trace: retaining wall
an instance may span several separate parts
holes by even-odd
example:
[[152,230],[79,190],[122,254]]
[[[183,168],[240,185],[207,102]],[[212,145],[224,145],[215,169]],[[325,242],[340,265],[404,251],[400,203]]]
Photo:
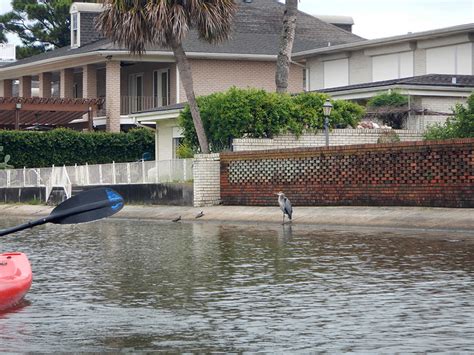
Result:
[[[272,139],[262,139],[250,138],[234,139],[232,146],[233,151],[249,151],[258,150],[281,149],[291,148],[314,147],[321,147],[325,146],[325,136],[324,131],[316,134],[304,134],[298,137],[291,135],[284,135],[278,136]],[[383,129],[335,129],[329,132],[329,146],[364,144],[376,143],[382,134],[388,131]],[[401,142],[410,141],[421,141],[423,138],[423,132],[415,130],[393,130],[399,137]]]
[[283,191],[294,205],[307,206],[331,205],[414,206],[449,207],[474,207],[474,139],[455,140],[434,142],[408,142],[392,144],[375,144],[344,146],[324,148],[306,148],[264,151],[221,153],[220,174],[222,203],[226,205],[276,205],[276,191]]
[[[165,183],[163,184],[125,184],[109,185],[73,186],[73,196],[81,191],[101,187],[109,187],[113,189],[123,196],[125,204],[150,205],[193,206],[193,185],[190,183]],[[45,204],[45,187],[22,187],[20,188],[0,188],[0,203],[30,203],[35,200]],[[57,196],[50,196],[49,204],[58,204],[66,198],[62,194]]]
[[86,186],[77,186],[73,187],[73,196],[80,190],[87,190],[100,187],[109,187],[116,191],[124,198],[125,204],[148,205],[146,204],[155,205],[190,206],[193,204],[193,186],[189,183],[165,183],[161,184],[126,184],[108,185]]
[[45,203],[46,190],[45,187],[20,187],[16,188],[0,188],[0,203]]

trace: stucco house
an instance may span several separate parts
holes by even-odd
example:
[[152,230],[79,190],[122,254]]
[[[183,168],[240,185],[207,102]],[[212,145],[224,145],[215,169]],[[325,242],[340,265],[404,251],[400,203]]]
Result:
[[423,130],[432,123],[444,121],[456,103],[463,103],[474,90],[474,23],[452,27],[379,39],[360,41],[344,44],[326,46],[303,51],[296,50],[293,54],[293,60],[304,63],[308,77],[305,90],[310,91],[320,91],[328,93],[335,99],[348,99],[362,102],[379,93],[389,90],[396,90],[409,96],[410,108],[416,108],[407,121],[405,128]]
[[[32,86],[39,86],[38,97],[85,98],[100,98],[105,100],[104,108],[94,119],[94,127],[103,127],[113,132],[140,124],[156,124],[157,159],[170,159],[175,157],[175,149],[181,136],[181,131],[177,125],[176,116],[186,99],[172,51],[168,48],[150,47],[143,56],[133,56],[125,49],[102,37],[94,28],[94,19],[103,7],[99,4],[75,2],[71,7],[71,46],[58,49],[8,64],[0,68],[0,97],[12,97],[17,90],[20,97],[32,97]],[[210,45],[198,39],[196,33],[191,32],[183,44],[191,63],[196,95],[203,95],[226,90],[232,86],[261,88],[271,91],[275,91],[274,74],[284,5],[275,0],[237,0],[239,8],[236,17],[231,39],[220,45]],[[328,42],[337,45],[357,42],[363,39],[348,31],[304,13],[299,12],[294,50],[300,52],[327,46]],[[305,66],[295,62],[290,68],[289,91],[294,93],[304,90]]]

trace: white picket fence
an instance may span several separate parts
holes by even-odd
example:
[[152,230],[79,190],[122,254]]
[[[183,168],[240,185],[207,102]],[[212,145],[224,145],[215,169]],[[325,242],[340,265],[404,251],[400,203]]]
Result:
[[65,190],[67,197],[71,197],[72,185],[79,185],[83,186],[94,185],[139,184],[173,182],[180,182],[187,181],[192,179],[192,169],[193,159],[179,159],[179,160],[145,161],[122,163],[64,166],[58,167],[54,166],[45,168],[29,168],[0,170],[0,187],[46,187],[46,196],[48,197],[54,187],[61,187]]

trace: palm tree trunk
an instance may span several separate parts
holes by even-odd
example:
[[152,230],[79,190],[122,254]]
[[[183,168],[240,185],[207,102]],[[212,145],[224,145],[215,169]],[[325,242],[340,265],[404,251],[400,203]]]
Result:
[[201,153],[205,154],[209,154],[209,147],[207,138],[200,115],[193,87],[193,82],[191,68],[181,43],[177,43],[172,41],[171,45],[177,64],[182,83],[184,88],[190,109],[199,143],[201,149]]
[[287,92],[288,86],[288,81],[291,57],[291,56],[295,34],[296,25],[298,0],[286,0],[285,5],[285,11],[283,17],[283,22],[282,31],[280,37],[280,44],[279,53],[277,59],[277,63],[275,80],[276,84],[276,91],[279,93],[283,93]]

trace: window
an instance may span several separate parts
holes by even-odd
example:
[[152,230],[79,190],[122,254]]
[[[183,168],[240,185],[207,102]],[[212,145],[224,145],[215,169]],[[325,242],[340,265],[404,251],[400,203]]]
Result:
[[172,141],[172,159],[179,159],[178,154],[177,156],[177,151],[178,147],[182,144],[183,140],[183,138],[181,137],[174,137]]
[[303,68],[303,91],[309,91],[309,68],[305,68],[304,70]]
[[444,74],[467,75],[472,75],[472,42],[463,44],[448,46],[426,49],[426,74]]
[[72,13],[71,16],[71,47],[77,47],[80,45],[79,38],[79,13]]
[[372,82],[410,77],[414,76],[414,56],[412,51],[405,52],[382,55],[372,57]]
[[129,79],[129,98],[128,102],[129,106],[129,112],[138,112],[144,110],[143,103],[144,105],[143,90],[143,73],[133,73],[135,74],[130,74]]
[[169,80],[170,74],[170,69],[164,69],[162,70],[158,70],[154,71],[153,76],[153,89],[154,105],[155,107],[166,106],[170,104],[170,84]]
[[78,83],[74,82],[73,87],[73,98],[78,98],[80,97],[79,92],[79,87]]
[[349,61],[346,57],[346,59],[342,59],[327,61],[324,62],[324,88],[329,88],[336,87],[345,86],[349,84]]

